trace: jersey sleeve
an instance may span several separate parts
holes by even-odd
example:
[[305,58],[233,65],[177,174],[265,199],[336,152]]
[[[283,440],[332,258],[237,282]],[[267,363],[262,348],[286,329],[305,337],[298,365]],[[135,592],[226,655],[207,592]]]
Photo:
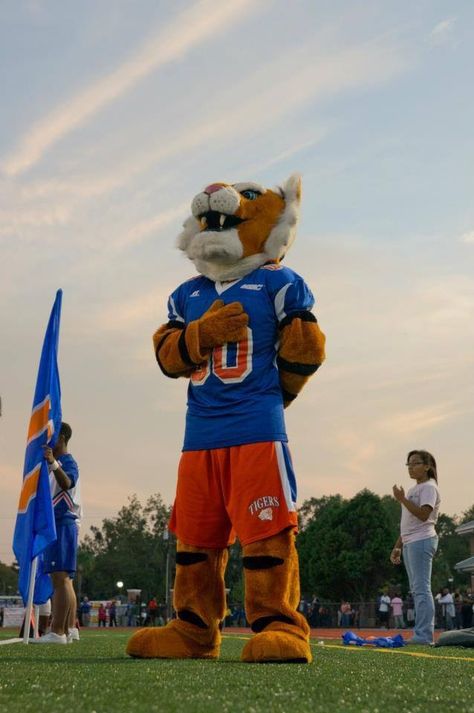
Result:
[[156,358],[162,372],[170,378],[189,377],[196,368],[206,359],[206,355],[202,354],[199,349],[198,326],[194,321],[186,325],[185,316],[185,302],[187,282],[172,293],[168,300],[168,322],[162,325],[153,335],[153,342]]
[[76,462],[72,456],[66,457],[63,456],[64,461],[61,459],[61,467],[72,483],[69,489],[75,488],[79,477],[79,471],[78,466]]
[[272,294],[279,331],[279,344],[277,360],[284,403],[287,407],[297,396],[311,376],[315,373],[325,358],[325,336],[320,329],[316,318],[312,310],[315,301],[311,290],[300,276],[288,269],[284,269],[278,276],[276,288]]

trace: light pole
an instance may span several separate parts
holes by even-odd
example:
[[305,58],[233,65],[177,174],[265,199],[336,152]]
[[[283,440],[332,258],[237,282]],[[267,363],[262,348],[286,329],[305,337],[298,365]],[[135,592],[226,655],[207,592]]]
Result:
[[164,529],[163,536],[163,540],[166,546],[165,574],[165,599],[166,617],[166,621],[169,621],[170,617],[170,600],[169,593],[170,595],[169,582],[169,574],[170,552],[170,539],[168,527]]

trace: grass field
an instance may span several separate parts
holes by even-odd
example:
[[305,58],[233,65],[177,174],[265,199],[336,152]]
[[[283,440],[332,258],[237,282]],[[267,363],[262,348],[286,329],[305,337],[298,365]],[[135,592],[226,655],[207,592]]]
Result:
[[[450,648],[430,649],[415,646],[396,650],[355,649],[339,646],[340,638],[320,644],[317,638],[312,640],[314,660],[312,664],[247,665],[239,662],[240,651],[248,634],[225,634],[220,661],[202,661],[132,660],[123,653],[130,631],[90,630],[81,633],[81,641],[68,646],[41,646],[17,644],[0,646],[0,710],[6,713],[102,713],[112,711],[119,713],[186,712],[195,713],[256,712],[335,713],[351,711],[377,713],[474,713],[474,654],[472,650]],[[1,631],[0,640],[12,635]]]

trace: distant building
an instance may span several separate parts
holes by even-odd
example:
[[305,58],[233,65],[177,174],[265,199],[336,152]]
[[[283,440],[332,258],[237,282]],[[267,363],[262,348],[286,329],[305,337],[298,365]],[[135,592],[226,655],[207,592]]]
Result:
[[469,573],[471,577],[471,590],[474,590],[474,519],[468,522],[463,524],[456,528],[456,533],[462,536],[468,537],[470,542],[470,550],[471,556],[466,559],[459,562],[455,565],[455,569],[461,572]]

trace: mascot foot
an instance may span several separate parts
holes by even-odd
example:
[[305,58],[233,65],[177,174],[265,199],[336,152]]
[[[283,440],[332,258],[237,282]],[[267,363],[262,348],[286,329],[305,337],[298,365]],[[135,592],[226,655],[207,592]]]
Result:
[[312,660],[311,650],[308,641],[301,631],[294,632],[290,629],[296,629],[296,627],[289,627],[285,629],[262,631],[254,636],[248,641],[243,650],[241,656],[241,661],[249,663],[310,663]]
[[220,647],[220,635],[218,631],[213,634],[208,631],[203,631],[192,625],[177,619],[162,628],[143,628],[136,632],[130,639],[127,645],[126,654],[136,658],[168,658],[172,659],[191,658],[218,659]]

